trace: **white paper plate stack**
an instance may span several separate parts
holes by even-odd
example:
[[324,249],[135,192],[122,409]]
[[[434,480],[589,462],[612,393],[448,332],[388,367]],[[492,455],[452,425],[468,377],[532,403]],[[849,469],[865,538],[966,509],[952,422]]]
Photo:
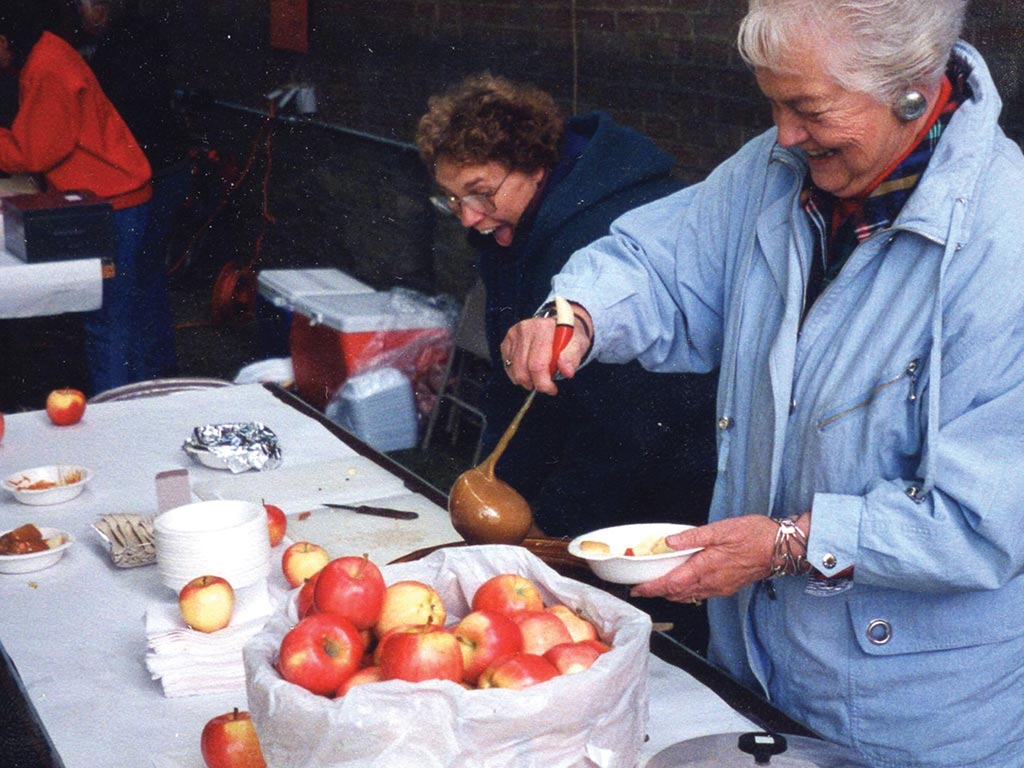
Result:
[[237,590],[253,584],[267,576],[270,568],[270,551],[266,512],[262,505],[254,502],[227,500],[213,500],[189,504],[171,509],[155,518],[154,527],[158,571],[164,584],[177,592],[192,579],[204,575],[215,575],[224,578]]

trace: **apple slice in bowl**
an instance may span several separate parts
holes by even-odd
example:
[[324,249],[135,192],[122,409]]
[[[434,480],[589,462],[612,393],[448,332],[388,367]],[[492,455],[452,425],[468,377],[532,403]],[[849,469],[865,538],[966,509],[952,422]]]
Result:
[[685,561],[699,549],[673,550],[664,543],[665,537],[694,526],[674,523],[636,523],[600,529],[578,536],[569,543],[567,552],[585,561],[595,574],[606,581],[614,583],[632,585],[655,579],[667,573]]

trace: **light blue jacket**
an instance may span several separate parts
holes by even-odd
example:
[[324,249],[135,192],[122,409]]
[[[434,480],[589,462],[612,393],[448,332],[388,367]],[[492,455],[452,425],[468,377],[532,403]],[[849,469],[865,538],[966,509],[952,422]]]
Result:
[[777,599],[769,599],[762,583],[710,603],[713,660],[828,738],[858,748],[876,766],[906,767],[1024,766],[1024,157],[996,125],[1001,102],[979,53],[962,42],[954,52],[970,66],[973,97],[954,114],[926,173],[894,224],[858,246],[839,275],[800,322],[815,231],[797,201],[807,166],[803,154],[777,146],[774,129],[751,141],[703,182],[620,217],[610,235],[574,255],[552,289],[589,309],[596,325],[593,356],[608,363],[637,359],[654,371],[722,369],[718,393],[719,459],[712,520],[752,513],[790,515],[814,508],[808,558],[826,576],[856,566],[849,589],[823,592],[807,576],[776,579]]

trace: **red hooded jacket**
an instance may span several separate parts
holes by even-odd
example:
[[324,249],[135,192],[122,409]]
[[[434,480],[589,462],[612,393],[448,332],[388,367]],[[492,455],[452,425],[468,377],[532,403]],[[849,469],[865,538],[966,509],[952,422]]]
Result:
[[45,31],[29,53],[19,77],[19,110],[10,129],[0,128],[0,169],[9,173],[42,173],[50,186],[58,190],[87,190],[110,201],[116,210],[147,202],[152,195],[150,165],[133,135],[102,90],[90,68],[77,52],[62,39]]

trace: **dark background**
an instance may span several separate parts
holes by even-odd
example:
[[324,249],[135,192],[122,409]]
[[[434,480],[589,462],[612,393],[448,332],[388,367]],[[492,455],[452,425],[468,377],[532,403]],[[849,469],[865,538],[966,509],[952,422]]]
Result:
[[[210,323],[210,294],[217,272],[229,261],[265,267],[338,267],[380,290],[398,285],[461,298],[476,276],[458,222],[437,215],[426,200],[427,179],[410,142],[429,95],[482,68],[516,79],[532,81],[552,92],[566,112],[603,109],[619,122],[642,130],[677,158],[677,175],[694,182],[770,123],[770,112],[734,50],[735,29],[746,4],[740,0],[362,0],[309,0],[308,54],[279,50],[270,46],[270,4],[289,5],[297,0],[140,0],[141,13],[155,21],[164,38],[166,66],[183,96],[180,102],[195,147],[216,150],[216,162],[199,167],[199,207],[180,226],[174,261],[224,193],[223,180],[254,152],[249,174],[198,239],[172,278],[182,374],[232,377],[241,365],[272,355],[263,329],[252,323],[230,328]],[[39,408],[49,388],[82,381],[80,361],[67,352],[81,342],[72,318],[1,323],[0,409]],[[1018,0],[975,0],[966,35],[984,54],[1002,90],[1006,131],[1019,142],[1024,135],[1024,66],[1019,43],[1024,7]],[[274,123],[269,142],[254,143],[264,122],[267,92],[293,83],[314,86],[319,109],[309,120],[288,113]],[[270,221],[261,224],[264,186]],[[257,256],[256,244],[262,225],[267,229]]]
[[[318,100],[317,121],[361,133],[346,133],[311,124],[276,132],[270,200],[276,219],[261,258],[268,265],[337,265],[380,288],[400,283],[461,296],[472,280],[471,262],[456,222],[436,219],[422,197],[423,174],[409,145],[429,95],[480,69],[533,82],[552,92],[567,112],[603,109],[618,121],[645,132],[678,159],[677,175],[695,181],[770,123],[769,111],[735,52],[733,36],[746,3],[741,0],[533,0],[309,0],[309,53],[303,54],[271,49],[269,41],[270,0],[175,1],[148,0],[146,7],[165,16],[173,48],[172,68],[179,83],[225,102],[263,110],[263,94],[288,83],[313,84]],[[1016,0],[975,0],[966,37],[981,49],[995,73],[1005,102],[1005,128],[1018,142],[1024,134],[1023,65],[1020,47],[1024,5]],[[235,110],[213,108],[208,116],[209,135],[216,143],[244,142],[256,126]]]

